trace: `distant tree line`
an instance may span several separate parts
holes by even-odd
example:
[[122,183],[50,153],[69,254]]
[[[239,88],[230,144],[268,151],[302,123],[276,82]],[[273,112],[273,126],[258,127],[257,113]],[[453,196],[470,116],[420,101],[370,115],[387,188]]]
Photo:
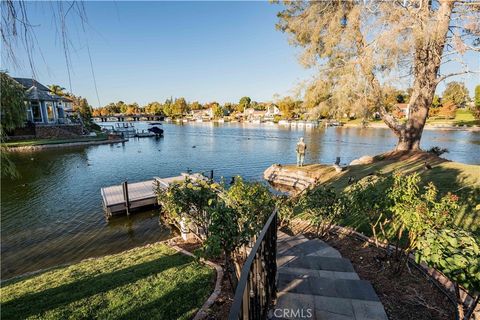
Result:
[[[288,96],[276,99],[273,103],[282,113],[281,119],[338,119],[346,117],[371,119],[375,113],[375,102],[367,99],[350,100],[339,108],[335,108],[330,105],[334,102],[339,103],[340,99],[337,99],[327,86],[321,87],[317,85],[306,89],[304,100]],[[253,101],[249,96],[244,96],[236,103],[229,102],[222,104],[215,102],[201,103],[197,101],[187,102],[185,98],[169,98],[162,102],[154,101],[142,106],[135,102],[126,104],[124,101],[112,102],[101,108],[90,109],[91,115],[95,117],[112,115],[116,114],[131,115],[141,114],[160,115],[173,118],[178,118],[186,115],[192,111],[211,109],[214,117],[219,118],[228,115],[243,113],[250,108],[259,111],[265,111],[272,102],[261,102]],[[454,118],[456,109],[466,107],[470,100],[469,93],[464,83],[455,81],[447,84],[442,96],[436,95],[433,100],[429,115],[431,117]],[[399,106],[408,102],[412,93],[412,89],[403,90],[387,86],[383,90],[383,104],[388,112],[394,113],[397,117],[402,117]],[[88,111],[84,108],[77,104],[84,114]],[[475,98],[476,103],[480,104],[480,98]],[[472,106],[472,111],[475,115],[475,106]],[[476,91],[476,96],[480,94]],[[480,111],[476,112],[480,115]]]

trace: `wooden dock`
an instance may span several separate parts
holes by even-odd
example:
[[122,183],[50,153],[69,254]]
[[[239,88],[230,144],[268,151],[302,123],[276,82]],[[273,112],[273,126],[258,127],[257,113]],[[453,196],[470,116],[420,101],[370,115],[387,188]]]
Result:
[[118,214],[125,213],[129,215],[131,211],[154,206],[158,204],[157,196],[155,192],[156,185],[166,189],[172,182],[180,182],[186,179],[187,177],[193,180],[206,179],[202,174],[190,174],[182,173],[180,176],[164,178],[155,177],[151,180],[144,181],[133,183],[129,183],[125,182],[119,185],[101,188],[101,193],[103,201],[103,206],[108,219],[109,218]]

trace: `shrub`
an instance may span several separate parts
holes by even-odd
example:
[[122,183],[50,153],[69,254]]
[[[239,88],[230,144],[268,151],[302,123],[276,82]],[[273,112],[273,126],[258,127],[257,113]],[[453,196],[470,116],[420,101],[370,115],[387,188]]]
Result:
[[337,223],[341,216],[345,211],[345,202],[343,197],[335,192],[333,188],[318,187],[314,189],[308,190],[302,195],[293,209],[294,213],[298,211],[298,216],[309,222],[314,229],[317,236],[325,236],[334,224]]
[[170,185],[168,189],[157,188],[157,195],[167,221],[175,225],[180,229],[184,225],[202,241],[203,247],[203,253],[209,256],[215,256],[224,255],[225,267],[233,288],[235,288],[237,280],[233,264],[239,265],[245,257],[245,250],[239,250],[250,242],[252,238],[262,229],[266,221],[275,208],[275,202],[267,187],[258,183],[245,182],[237,176],[233,185],[228,189],[224,186],[208,181],[187,179],[183,182]]
[[416,255],[417,263],[422,261],[435,268],[442,271],[446,276],[464,287],[472,293],[477,295],[480,291],[480,251],[479,244],[471,234],[466,231],[450,228],[445,228],[440,230],[433,229],[427,230],[418,242]]

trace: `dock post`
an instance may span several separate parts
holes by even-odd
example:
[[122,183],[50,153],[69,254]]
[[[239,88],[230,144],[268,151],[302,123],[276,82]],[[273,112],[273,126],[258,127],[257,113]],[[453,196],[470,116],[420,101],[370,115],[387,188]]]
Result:
[[130,209],[130,205],[128,191],[128,182],[126,181],[125,180],[122,184],[123,193],[125,202],[127,216],[131,215],[130,214],[129,209]]

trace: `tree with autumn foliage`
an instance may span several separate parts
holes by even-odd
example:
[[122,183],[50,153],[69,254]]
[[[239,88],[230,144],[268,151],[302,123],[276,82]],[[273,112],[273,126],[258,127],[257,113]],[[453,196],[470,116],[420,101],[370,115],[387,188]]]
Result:
[[[480,2],[472,0],[394,0],[390,1],[370,0],[364,1],[327,0],[323,1],[284,1],[284,9],[278,13],[279,21],[276,27],[289,35],[291,43],[304,49],[299,61],[307,67],[319,67],[319,72],[312,86],[329,88],[328,101],[336,101],[328,106],[333,109],[348,108],[353,104],[364,109],[371,103],[375,111],[379,112],[383,120],[399,139],[395,150],[419,150],[422,134],[437,86],[441,82],[450,77],[471,71],[463,58],[465,51],[480,51],[478,40],[480,33]],[[398,84],[401,78],[411,80],[411,91],[407,102],[409,106],[406,122],[398,119],[389,112],[384,104],[383,86],[389,83]],[[448,74],[442,74],[441,66],[452,61],[461,61],[462,69]],[[310,97],[306,96],[306,104]]]

